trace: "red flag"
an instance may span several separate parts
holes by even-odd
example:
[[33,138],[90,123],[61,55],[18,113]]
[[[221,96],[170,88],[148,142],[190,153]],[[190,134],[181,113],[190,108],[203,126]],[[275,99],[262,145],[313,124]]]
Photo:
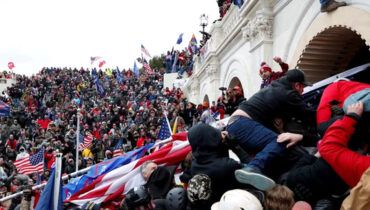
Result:
[[104,60],[100,62],[99,61],[99,65],[100,69],[104,64],[106,64],[105,60]]
[[11,71],[15,66],[13,62],[10,62],[8,63],[8,67]]

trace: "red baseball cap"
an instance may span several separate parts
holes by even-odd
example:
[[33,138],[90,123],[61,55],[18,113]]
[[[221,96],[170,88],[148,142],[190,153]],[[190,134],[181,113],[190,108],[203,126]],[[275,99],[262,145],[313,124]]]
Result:
[[241,88],[239,86],[236,86],[232,89],[235,90],[241,91]]

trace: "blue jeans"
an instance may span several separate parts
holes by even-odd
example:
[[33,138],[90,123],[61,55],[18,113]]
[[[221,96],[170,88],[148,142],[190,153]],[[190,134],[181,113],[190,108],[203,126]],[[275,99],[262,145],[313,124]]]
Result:
[[185,68],[180,68],[178,72],[178,74],[182,76],[185,70]]
[[166,61],[166,73],[171,73],[172,63],[171,61]]
[[285,151],[286,144],[281,144],[277,143],[277,134],[256,121],[249,119],[245,117],[237,116],[235,121],[227,126],[226,129],[228,133],[236,137],[236,139],[241,147],[248,152],[256,155],[252,160],[252,161],[248,163],[248,167],[256,169],[264,173],[265,171],[265,167],[269,165],[275,158],[280,157],[284,155]]
[[321,7],[324,7],[328,5],[328,3],[332,0],[320,0]]

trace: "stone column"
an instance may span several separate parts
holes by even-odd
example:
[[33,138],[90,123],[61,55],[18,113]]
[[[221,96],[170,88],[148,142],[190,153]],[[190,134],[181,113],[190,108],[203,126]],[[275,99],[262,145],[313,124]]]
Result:
[[217,101],[218,94],[219,96],[220,94],[219,90],[220,82],[220,64],[217,62],[213,62],[208,65],[206,70],[210,83],[210,89],[211,91],[208,95],[211,103],[213,101]]

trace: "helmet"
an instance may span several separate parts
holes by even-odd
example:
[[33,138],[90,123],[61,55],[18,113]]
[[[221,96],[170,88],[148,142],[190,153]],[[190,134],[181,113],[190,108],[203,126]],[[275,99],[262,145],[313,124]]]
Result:
[[139,186],[141,187],[136,187],[130,190],[126,195],[125,199],[128,206],[133,207],[139,206],[141,205],[145,205],[149,203],[151,199],[151,197],[149,193],[147,188],[144,186]]
[[211,210],[231,210],[235,209],[254,210],[263,210],[262,204],[260,202],[254,195],[249,192],[245,190],[235,189],[236,190],[231,190],[224,193],[221,198],[219,202],[214,203],[211,208]]
[[167,209],[171,209],[182,210],[186,209],[187,203],[187,197],[185,188],[181,186],[179,186],[172,189],[167,193],[166,200],[166,205]]

